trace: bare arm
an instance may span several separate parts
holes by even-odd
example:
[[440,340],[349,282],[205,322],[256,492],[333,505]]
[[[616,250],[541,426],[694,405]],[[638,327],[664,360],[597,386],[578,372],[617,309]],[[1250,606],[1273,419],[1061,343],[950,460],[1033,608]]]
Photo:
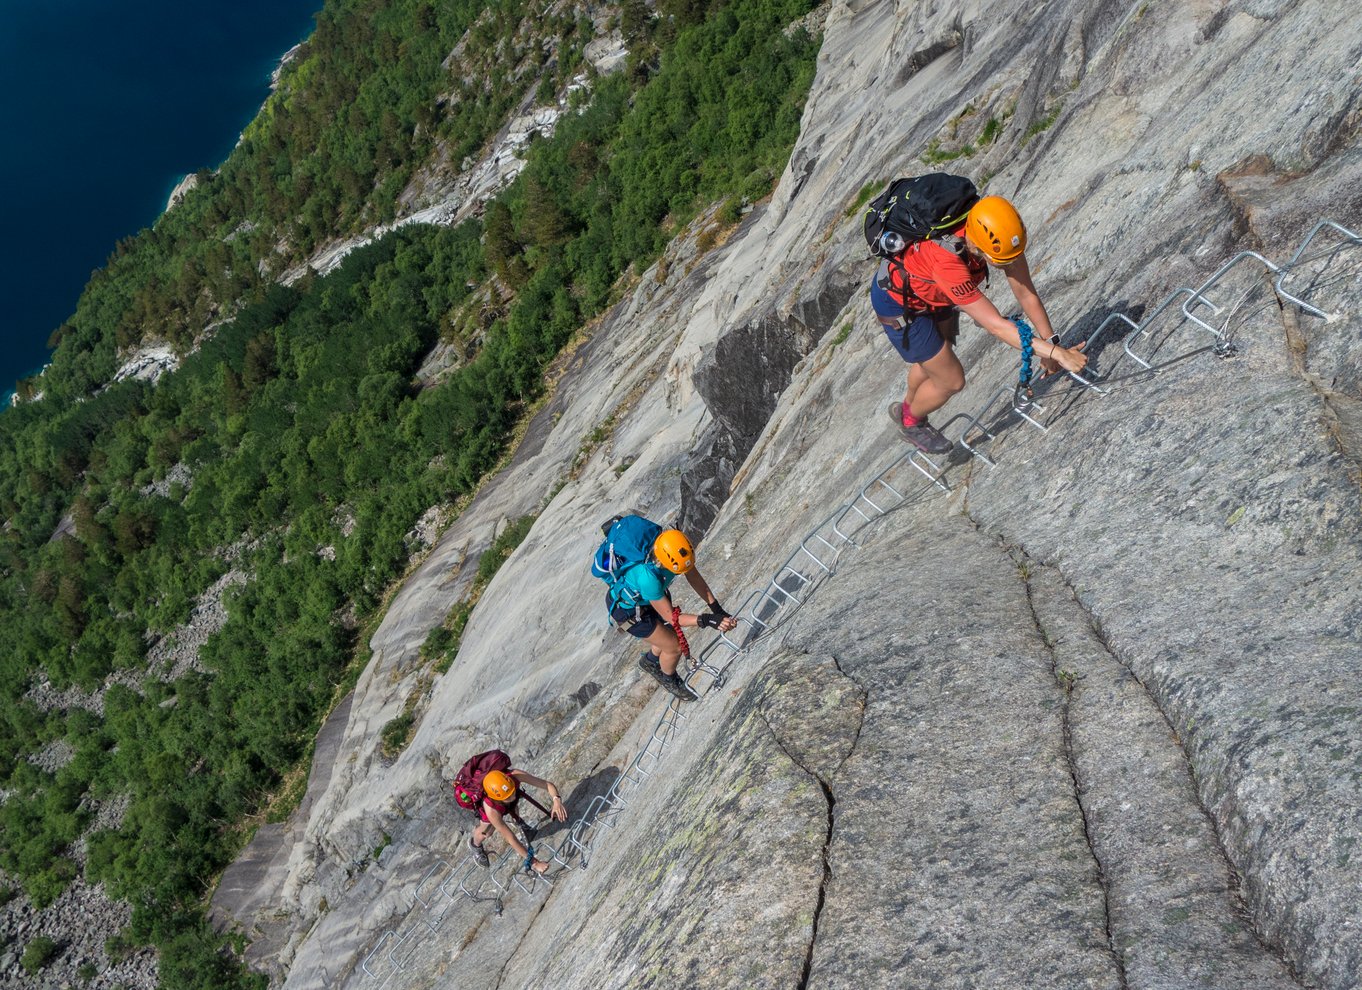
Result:
[[[706,604],[713,606],[717,604],[717,598],[712,591],[696,566],[684,575],[693,590]],[[721,621],[718,628],[722,631],[728,631],[736,627],[736,621],[730,615]],[[698,626],[699,615],[691,617]]]
[[1010,288],[1022,311],[1036,332],[1038,342],[1050,340],[1055,334],[1049,317],[1042,300],[1035,288],[1026,258],[1022,254],[1004,269]]
[[552,782],[538,777],[526,771],[516,769],[511,771],[511,775],[521,782],[544,789],[547,791],[552,800],[550,817],[559,821],[566,821],[566,811],[557,786]]
[[[1031,279],[1030,273],[1023,255],[1006,268],[1009,284],[1024,314],[1034,329],[1034,351],[1048,371],[1062,369],[1075,372],[1081,371],[1087,363],[1087,357],[1082,353],[1083,343],[1068,349],[1049,342],[1055,335],[1047,313]],[[1021,350],[1020,334],[1015,324],[1001,315],[989,299],[982,297],[959,308],[988,332],[1013,348]]]
[[522,858],[528,856],[528,851],[505,821],[503,815],[496,809],[484,803],[484,809],[489,822],[506,843],[512,849]]
[[[484,804],[484,809],[487,815],[488,820],[509,846],[522,859],[530,859],[530,853],[526,846],[521,843],[515,833],[506,823],[501,813],[496,809]],[[534,858],[531,865],[536,872],[543,873],[549,869],[548,862]]]

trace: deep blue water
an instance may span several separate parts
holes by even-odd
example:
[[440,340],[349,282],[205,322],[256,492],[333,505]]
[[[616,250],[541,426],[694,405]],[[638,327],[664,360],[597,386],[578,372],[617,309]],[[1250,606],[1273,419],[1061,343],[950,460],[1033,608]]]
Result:
[[70,314],[90,273],[103,265],[117,240],[151,224],[162,211],[171,190],[186,173],[219,165],[268,94],[270,74],[282,53],[310,34],[322,0],[29,0],[0,0],[0,200],[4,205],[0,233],[0,394],[47,361],[46,339]]

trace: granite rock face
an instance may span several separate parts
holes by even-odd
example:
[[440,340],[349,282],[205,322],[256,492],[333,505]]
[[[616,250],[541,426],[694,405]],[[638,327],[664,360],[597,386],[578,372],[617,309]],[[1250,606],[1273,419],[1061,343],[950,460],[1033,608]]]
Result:
[[[1320,2],[1007,3],[831,2],[801,138],[777,189],[723,246],[698,256],[691,229],[562,364],[562,380],[509,469],[480,492],[394,599],[329,760],[314,766],[315,797],[273,857],[272,895],[233,918],[276,918],[268,960],[286,987],[871,987],[1352,988],[1362,983],[1362,688],[1359,467],[1362,247],[1325,227],[1281,284],[1326,317],[1295,305],[1255,253],[1280,268],[1322,216],[1362,230],[1361,25],[1348,7]],[[693,706],[658,767],[593,846],[587,868],[504,898],[504,913],[462,897],[427,908],[441,864],[458,865],[472,820],[455,813],[447,783],[466,755],[495,743],[560,785],[577,815],[623,771],[651,735],[665,704],[632,666],[637,644],[604,625],[601,585],[586,573],[601,518],[628,508],[705,531],[698,566],[730,609],[779,580],[724,684]],[[1062,380],[1041,385],[1036,429],[989,400],[1016,380],[1017,355],[966,322],[959,349],[970,382],[933,421],[979,413],[970,441],[991,459],[941,458],[949,493],[910,468],[882,410],[902,394],[904,369],[869,314],[857,197],[863,187],[936,166],[964,172],[1018,203],[1031,228],[1030,264],[1057,328],[1090,346],[1103,395]],[[418,645],[458,598],[501,521],[537,508],[538,522],[483,594],[449,674],[423,682]],[[378,732],[419,689],[421,722],[414,740],[391,766],[378,756]],[[833,514],[855,538],[799,546]],[[1236,347],[1224,360],[1181,306]],[[986,291],[1009,312],[1007,287],[996,277]]]

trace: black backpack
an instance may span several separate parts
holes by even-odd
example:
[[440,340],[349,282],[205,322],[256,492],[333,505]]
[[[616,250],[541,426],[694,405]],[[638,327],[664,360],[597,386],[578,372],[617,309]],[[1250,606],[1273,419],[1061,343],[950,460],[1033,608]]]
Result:
[[[895,179],[883,193],[868,205],[864,223],[864,234],[871,253],[877,257],[890,258],[899,254],[910,244],[935,237],[958,227],[979,198],[977,190],[969,178],[943,173],[931,173],[921,176]],[[895,245],[892,235],[898,235],[903,243]]]

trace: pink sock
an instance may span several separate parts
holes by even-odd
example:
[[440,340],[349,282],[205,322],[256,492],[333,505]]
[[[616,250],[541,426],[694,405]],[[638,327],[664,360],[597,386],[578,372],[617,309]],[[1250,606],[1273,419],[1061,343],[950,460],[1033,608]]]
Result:
[[922,421],[911,413],[909,405],[905,403],[902,408],[902,419],[904,427],[913,427],[918,425]]

